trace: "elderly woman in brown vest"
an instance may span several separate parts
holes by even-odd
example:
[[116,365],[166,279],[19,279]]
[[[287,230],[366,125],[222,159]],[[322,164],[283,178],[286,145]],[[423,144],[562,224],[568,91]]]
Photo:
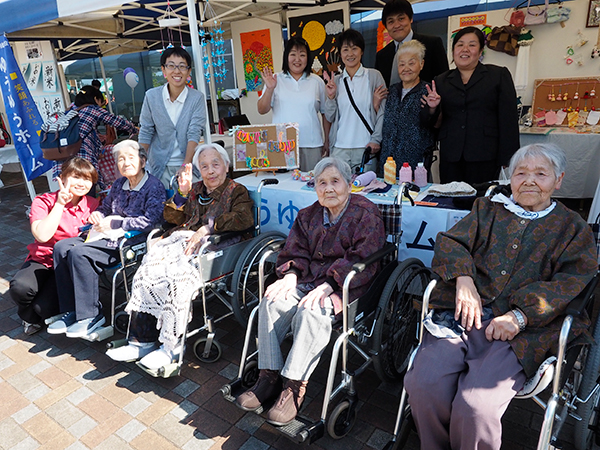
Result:
[[[141,364],[150,369],[156,369],[172,362],[181,350],[176,348],[179,338],[185,331],[185,319],[191,297],[202,281],[199,275],[198,261],[193,256],[211,234],[235,231],[243,231],[253,226],[252,201],[246,188],[227,177],[230,161],[227,152],[218,144],[199,145],[193,160],[201,173],[202,181],[192,184],[192,164],[186,164],[178,177],[179,189],[165,206],[164,215],[166,220],[177,225],[149,251],[134,278],[131,298],[125,310],[131,314],[128,345],[107,351],[107,355],[118,361],[133,361],[141,358]],[[239,236],[233,239],[238,241],[243,237]],[[163,344],[157,349],[157,341]]]
[[[501,419],[510,401],[547,357],[556,350],[560,329],[567,307],[593,277],[598,268],[594,240],[589,227],[579,215],[550,198],[554,191],[560,188],[566,164],[565,154],[553,144],[534,144],[520,149],[512,157],[509,168],[512,194],[510,198],[503,195],[477,199],[470,214],[448,231],[438,235],[432,267],[442,280],[431,294],[431,305],[434,309],[426,319],[423,342],[404,381],[423,449],[500,449],[502,433]],[[590,324],[587,314],[575,317],[572,329],[573,337],[583,333]]]

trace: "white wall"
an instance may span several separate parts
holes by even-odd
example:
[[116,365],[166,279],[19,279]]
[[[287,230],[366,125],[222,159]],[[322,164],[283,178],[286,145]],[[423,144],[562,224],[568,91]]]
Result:
[[[244,76],[243,57],[240,38],[240,33],[248,32],[265,29],[269,29],[270,33],[274,68],[275,72],[279,72],[282,66],[283,50],[283,40],[281,26],[278,24],[280,19],[278,15],[266,16],[269,21],[256,18],[240,21],[231,22],[232,39],[233,41],[236,69],[237,84],[240,90],[246,87]],[[257,108],[258,94],[256,91],[248,92],[247,97],[240,98],[240,108],[242,114],[246,114],[251,124],[269,124],[272,120],[271,112],[264,115],[259,114]]]
[[[533,93],[534,80],[542,78],[558,78],[592,76],[598,76],[600,72],[600,58],[591,59],[592,49],[598,39],[599,28],[586,28],[587,12],[590,0],[575,0],[562,3],[571,8],[571,14],[563,29],[559,23],[536,25],[530,28],[535,40],[531,48],[529,67],[529,75],[526,89],[518,92],[525,105],[531,105]],[[514,79],[517,58],[497,51],[493,51],[486,47],[483,62],[508,67]],[[493,26],[507,25],[507,9],[487,12],[487,24]],[[473,14],[458,16],[452,16],[448,18],[448,46],[449,60],[452,60],[451,49],[451,32],[459,28],[459,19]],[[568,65],[564,62],[568,45],[573,45],[576,55],[581,54],[583,63],[582,67],[575,63]],[[577,46],[579,29],[589,42],[582,47]]]

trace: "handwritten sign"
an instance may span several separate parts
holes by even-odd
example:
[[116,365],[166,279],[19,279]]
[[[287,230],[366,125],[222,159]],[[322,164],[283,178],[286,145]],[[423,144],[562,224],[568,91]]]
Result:
[[285,123],[281,124],[274,124],[239,126],[232,129],[234,140],[234,171],[258,169],[293,169],[299,167],[298,130],[298,123]]

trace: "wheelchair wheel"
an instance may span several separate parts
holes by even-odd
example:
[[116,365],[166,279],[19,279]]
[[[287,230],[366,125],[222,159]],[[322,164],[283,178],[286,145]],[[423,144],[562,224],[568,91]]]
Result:
[[245,366],[242,375],[242,387],[247,390],[254,386],[258,378],[259,374],[258,363],[255,359],[249,361]]
[[[574,442],[576,450],[586,450],[592,448],[595,440],[597,445],[600,433],[599,427],[600,411],[598,411],[600,400],[600,392],[597,391],[586,403],[580,403],[576,412],[583,420],[575,422],[574,431]],[[578,398],[583,399],[587,398],[596,386],[600,367],[600,318],[596,323],[593,335],[595,343],[584,350],[586,354],[583,360],[584,365],[581,377],[581,382],[577,394]]]
[[[234,314],[237,320],[242,326],[246,326],[251,311],[258,303],[258,268],[260,259],[268,245],[286,239],[285,235],[279,232],[267,232],[258,236],[242,253],[236,264],[232,279],[232,284],[231,289],[234,293],[232,304]],[[267,278],[275,274],[275,259],[265,265],[265,275]]]
[[114,324],[115,322],[115,329],[119,332],[123,334],[127,334],[129,323],[129,314],[124,311],[121,311],[117,313],[116,312]]
[[327,433],[334,439],[340,439],[346,436],[351,430],[356,420],[357,416],[356,408],[354,402],[347,400],[342,400],[334,409],[327,420]]
[[205,342],[207,341],[207,337],[203,337],[196,340],[194,344],[193,350],[195,355],[201,362],[208,363],[213,363],[219,360],[222,354],[222,349],[219,343],[215,340],[212,341],[208,356],[204,357]]
[[373,360],[375,370],[381,380],[389,382],[396,382],[401,379],[407,368],[409,357],[416,344],[417,312],[414,307],[414,303],[422,298],[423,293],[429,281],[429,269],[425,268],[422,262],[414,257],[400,263],[390,277],[384,289],[379,303],[375,329],[373,335],[373,349],[375,353]]

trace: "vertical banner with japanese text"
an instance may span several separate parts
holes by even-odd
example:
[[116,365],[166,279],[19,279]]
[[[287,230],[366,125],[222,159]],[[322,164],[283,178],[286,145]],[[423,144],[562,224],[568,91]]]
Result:
[[21,69],[17,63],[10,45],[5,36],[0,36],[0,82],[10,128],[13,136],[14,144],[26,177],[30,181],[44,173],[52,167],[52,163],[42,158],[42,151],[39,144],[42,119],[24,80]]

